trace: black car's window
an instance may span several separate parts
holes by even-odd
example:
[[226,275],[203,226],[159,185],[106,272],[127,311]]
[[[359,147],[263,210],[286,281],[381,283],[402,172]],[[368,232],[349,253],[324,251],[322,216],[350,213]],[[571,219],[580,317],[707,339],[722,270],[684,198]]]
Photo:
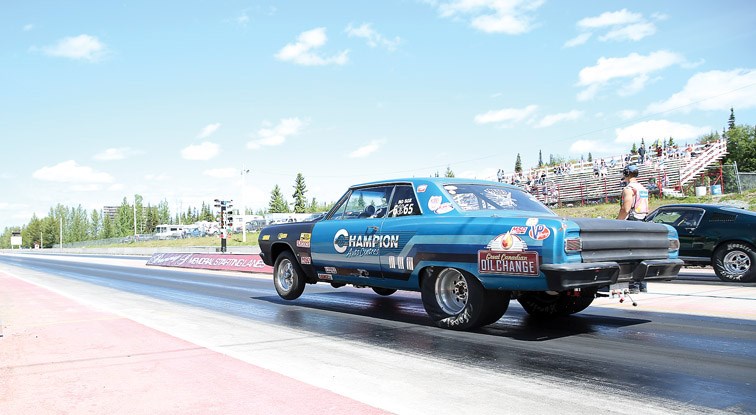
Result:
[[464,211],[487,210],[519,210],[553,214],[554,213],[538,201],[535,197],[521,190],[502,186],[477,184],[450,184],[443,187],[458,206]]
[[378,187],[361,188],[353,190],[349,196],[341,201],[341,205],[336,208],[330,218],[333,220],[350,219],[367,218],[381,218],[386,215],[388,202],[392,188],[391,186],[382,186]]
[[662,210],[652,218],[652,222],[665,224],[678,227],[693,228],[697,227],[700,222],[704,212],[703,210],[694,209],[670,210]]
[[422,214],[413,189],[411,185],[400,185],[396,186],[389,211],[389,217],[394,217],[416,215]]

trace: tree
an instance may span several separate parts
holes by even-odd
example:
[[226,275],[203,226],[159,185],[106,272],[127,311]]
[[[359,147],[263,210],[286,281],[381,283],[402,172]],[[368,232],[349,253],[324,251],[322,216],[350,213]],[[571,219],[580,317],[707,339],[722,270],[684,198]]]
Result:
[[171,224],[171,218],[170,209],[167,200],[162,200],[158,205],[158,224]]
[[518,153],[516,158],[515,167],[514,166],[515,173],[521,173],[522,171],[522,166],[521,157],[519,153]]
[[543,161],[542,154],[542,150],[539,150],[538,167],[543,167]]
[[672,147],[676,144],[675,143],[672,137],[669,137],[668,143],[668,147]]
[[631,150],[631,154],[636,154],[637,152],[637,147],[636,143],[633,143]]
[[91,211],[89,224],[88,239],[95,240],[99,238],[100,232],[102,226],[101,215],[95,208]]
[[275,185],[274,189],[272,190],[268,210],[269,213],[289,213],[288,205],[282,194],[279,186]]
[[735,128],[736,127],[735,122],[734,110],[731,106],[731,113],[728,122],[729,130],[731,130]]
[[728,154],[724,162],[730,164],[734,162],[737,163],[738,170],[742,172],[756,172],[756,127],[744,125],[738,125],[727,131],[727,148]]
[[294,199],[294,213],[305,213],[307,209],[307,200],[305,194],[307,191],[304,178],[302,173],[298,173],[296,177],[295,182],[294,188],[295,190],[292,196]]
[[448,178],[454,178],[455,176],[454,172],[453,172],[449,166],[447,166],[447,168],[445,172],[445,177]]
[[592,162],[593,160],[592,154],[590,151],[588,154],[588,162]]

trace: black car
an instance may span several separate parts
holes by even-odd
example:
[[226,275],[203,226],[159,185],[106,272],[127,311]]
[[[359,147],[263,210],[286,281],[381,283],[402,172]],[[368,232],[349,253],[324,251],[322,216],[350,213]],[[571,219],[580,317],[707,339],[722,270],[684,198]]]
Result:
[[660,207],[647,216],[646,221],[668,224],[677,230],[680,243],[679,258],[692,265],[712,265],[718,277],[725,282],[756,282],[756,212],[727,205],[691,204],[673,204]]

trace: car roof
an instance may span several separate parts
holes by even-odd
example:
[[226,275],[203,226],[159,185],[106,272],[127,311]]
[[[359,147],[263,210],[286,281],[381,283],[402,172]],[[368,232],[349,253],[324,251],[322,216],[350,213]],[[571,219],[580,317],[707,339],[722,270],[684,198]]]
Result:
[[382,180],[357,184],[349,187],[354,188],[386,184],[404,183],[421,184],[435,184],[439,186],[450,184],[491,184],[500,185],[513,188],[518,188],[516,187],[505,183],[501,183],[488,180],[473,179],[465,178],[432,177],[414,177],[412,178],[402,178]]
[[740,208],[736,206],[727,204],[715,204],[693,203],[681,203],[677,204],[668,204],[660,206],[656,209],[669,208],[697,208],[707,210],[711,210],[724,211],[732,213],[739,214],[756,215],[756,212],[754,212],[744,208]]

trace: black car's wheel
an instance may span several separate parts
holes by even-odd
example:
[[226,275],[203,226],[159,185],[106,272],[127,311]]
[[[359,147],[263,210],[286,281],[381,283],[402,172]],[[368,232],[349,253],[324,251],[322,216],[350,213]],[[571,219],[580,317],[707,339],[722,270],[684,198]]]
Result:
[[288,300],[293,300],[297,298],[303,293],[305,286],[304,274],[300,266],[291,252],[285,251],[279,255],[275,262],[273,275],[274,285],[277,292],[281,298]]
[[467,330],[489,324],[498,319],[499,315],[495,320],[491,321],[500,308],[492,309],[492,307],[500,307],[500,305],[492,306],[495,292],[486,291],[479,281],[471,275],[453,268],[445,268],[428,276],[423,282],[421,293],[423,304],[426,311],[437,326],[455,330]]
[[372,287],[372,290],[377,294],[383,296],[389,296],[393,294],[398,290],[395,289],[391,289],[379,287]]
[[716,274],[722,281],[729,282],[752,282],[756,281],[756,252],[752,246],[748,244],[739,242],[728,242],[717,248],[712,257],[712,264]]
[[527,313],[534,317],[546,319],[574,314],[579,312],[590,306],[594,299],[594,292],[582,292],[582,296],[573,296],[563,292],[556,294],[551,294],[544,292],[524,292],[517,297],[517,299]]

